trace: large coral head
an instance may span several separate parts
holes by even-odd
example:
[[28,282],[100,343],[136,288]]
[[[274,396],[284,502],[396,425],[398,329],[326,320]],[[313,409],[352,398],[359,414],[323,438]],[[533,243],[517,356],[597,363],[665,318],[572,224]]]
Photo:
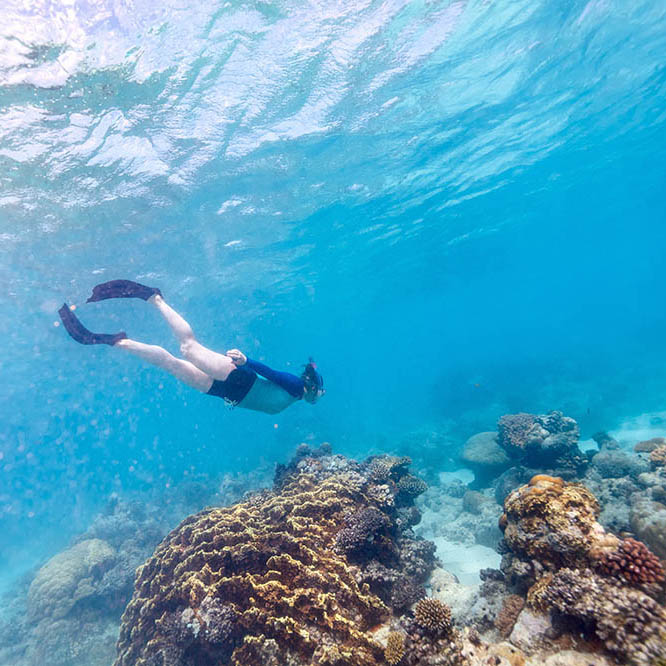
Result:
[[594,547],[600,535],[606,535],[596,520],[599,514],[599,505],[590,491],[578,484],[564,482],[561,478],[537,474],[531,481],[510,493],[504,504],[505,511],[499,522],[504,531],[504,538],[510,550],[516,554],[536,559],[550,569],[587,560],[589,550]]

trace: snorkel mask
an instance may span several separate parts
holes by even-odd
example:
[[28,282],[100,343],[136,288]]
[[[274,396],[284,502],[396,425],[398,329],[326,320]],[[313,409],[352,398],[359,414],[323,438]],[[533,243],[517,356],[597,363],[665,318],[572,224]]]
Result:
[[325,392],[323,379],[320,373],[317,371],[316,366],[312,358],[310,358],[301,376],[305,386],[306,392],[308,396],[307,400],[313,403],[317,401]]

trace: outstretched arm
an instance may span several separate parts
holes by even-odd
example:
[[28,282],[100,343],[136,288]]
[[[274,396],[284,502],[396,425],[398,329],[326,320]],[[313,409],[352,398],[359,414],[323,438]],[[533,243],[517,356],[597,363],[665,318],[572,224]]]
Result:
[[238,350],[231,350],[226,353],[237,366],[243,365],[282,388],[295,398],[300,398],[303,396],[304,386],[302,379],[297,376],[287,372],[276,371],[257,361],[248,358]]

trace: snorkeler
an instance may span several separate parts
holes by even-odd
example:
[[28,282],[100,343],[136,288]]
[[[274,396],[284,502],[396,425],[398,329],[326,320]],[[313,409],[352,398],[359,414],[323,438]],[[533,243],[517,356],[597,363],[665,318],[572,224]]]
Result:
[[286,372],[278,372],[259,362],[249,359],[239,350],[233,349],[221,354],[206,348],[197,341],[189,324],[165,302],[159,289],[149,287],[127,280],[115,280],[95,286],[88,303],[114,298],[140,298],[154,305],[162,315],[178,339],[183,359],[175,357],[162,347],[139,342],[128,337],[124,331],[114,334],[93,333],[85,328],[65,302],[58,312],[65,328],[73,339],[82,344],[105,344],[125,350],[152,364],[165,370],[188,385],[206,394],[222,398],[227,405],[275,414],[302,398],[313,405],[324,393],[323,380],[313,361],[309,361],[300,377]]

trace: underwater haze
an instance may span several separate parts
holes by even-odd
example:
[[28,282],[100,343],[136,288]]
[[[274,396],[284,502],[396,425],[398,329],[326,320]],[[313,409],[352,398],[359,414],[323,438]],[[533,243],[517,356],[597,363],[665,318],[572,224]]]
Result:
[[[460,445],[506,413],[560,410],[578,421],[584,439],[634,420],[663,430],[666,405],[666,165],[666,4],[659,0],[294,1],[4,0],[0,8],[0,362],[0,587],[9,587],[84,531],[112,493],[143,498],[158,507],[187,483],[267,469],[290,458],[299,442],[330,442],[335,452],[358,457],[381,452],[407,454],[431,477],[457,469]],[[277,369],[299,373],[311,355],[324,375],[327,393],[315,406],[299,403],[277,416],[232,409],[115,348],[76,345],[59,324],[57,309],[67,300],[91,331],[118,332],[177,351],[177,342],[155,310],[138,299],[84,304],[94,284],[120,277],[160,287],[166,300],[190,322],[199,340],[219,352],[235,347]]]

